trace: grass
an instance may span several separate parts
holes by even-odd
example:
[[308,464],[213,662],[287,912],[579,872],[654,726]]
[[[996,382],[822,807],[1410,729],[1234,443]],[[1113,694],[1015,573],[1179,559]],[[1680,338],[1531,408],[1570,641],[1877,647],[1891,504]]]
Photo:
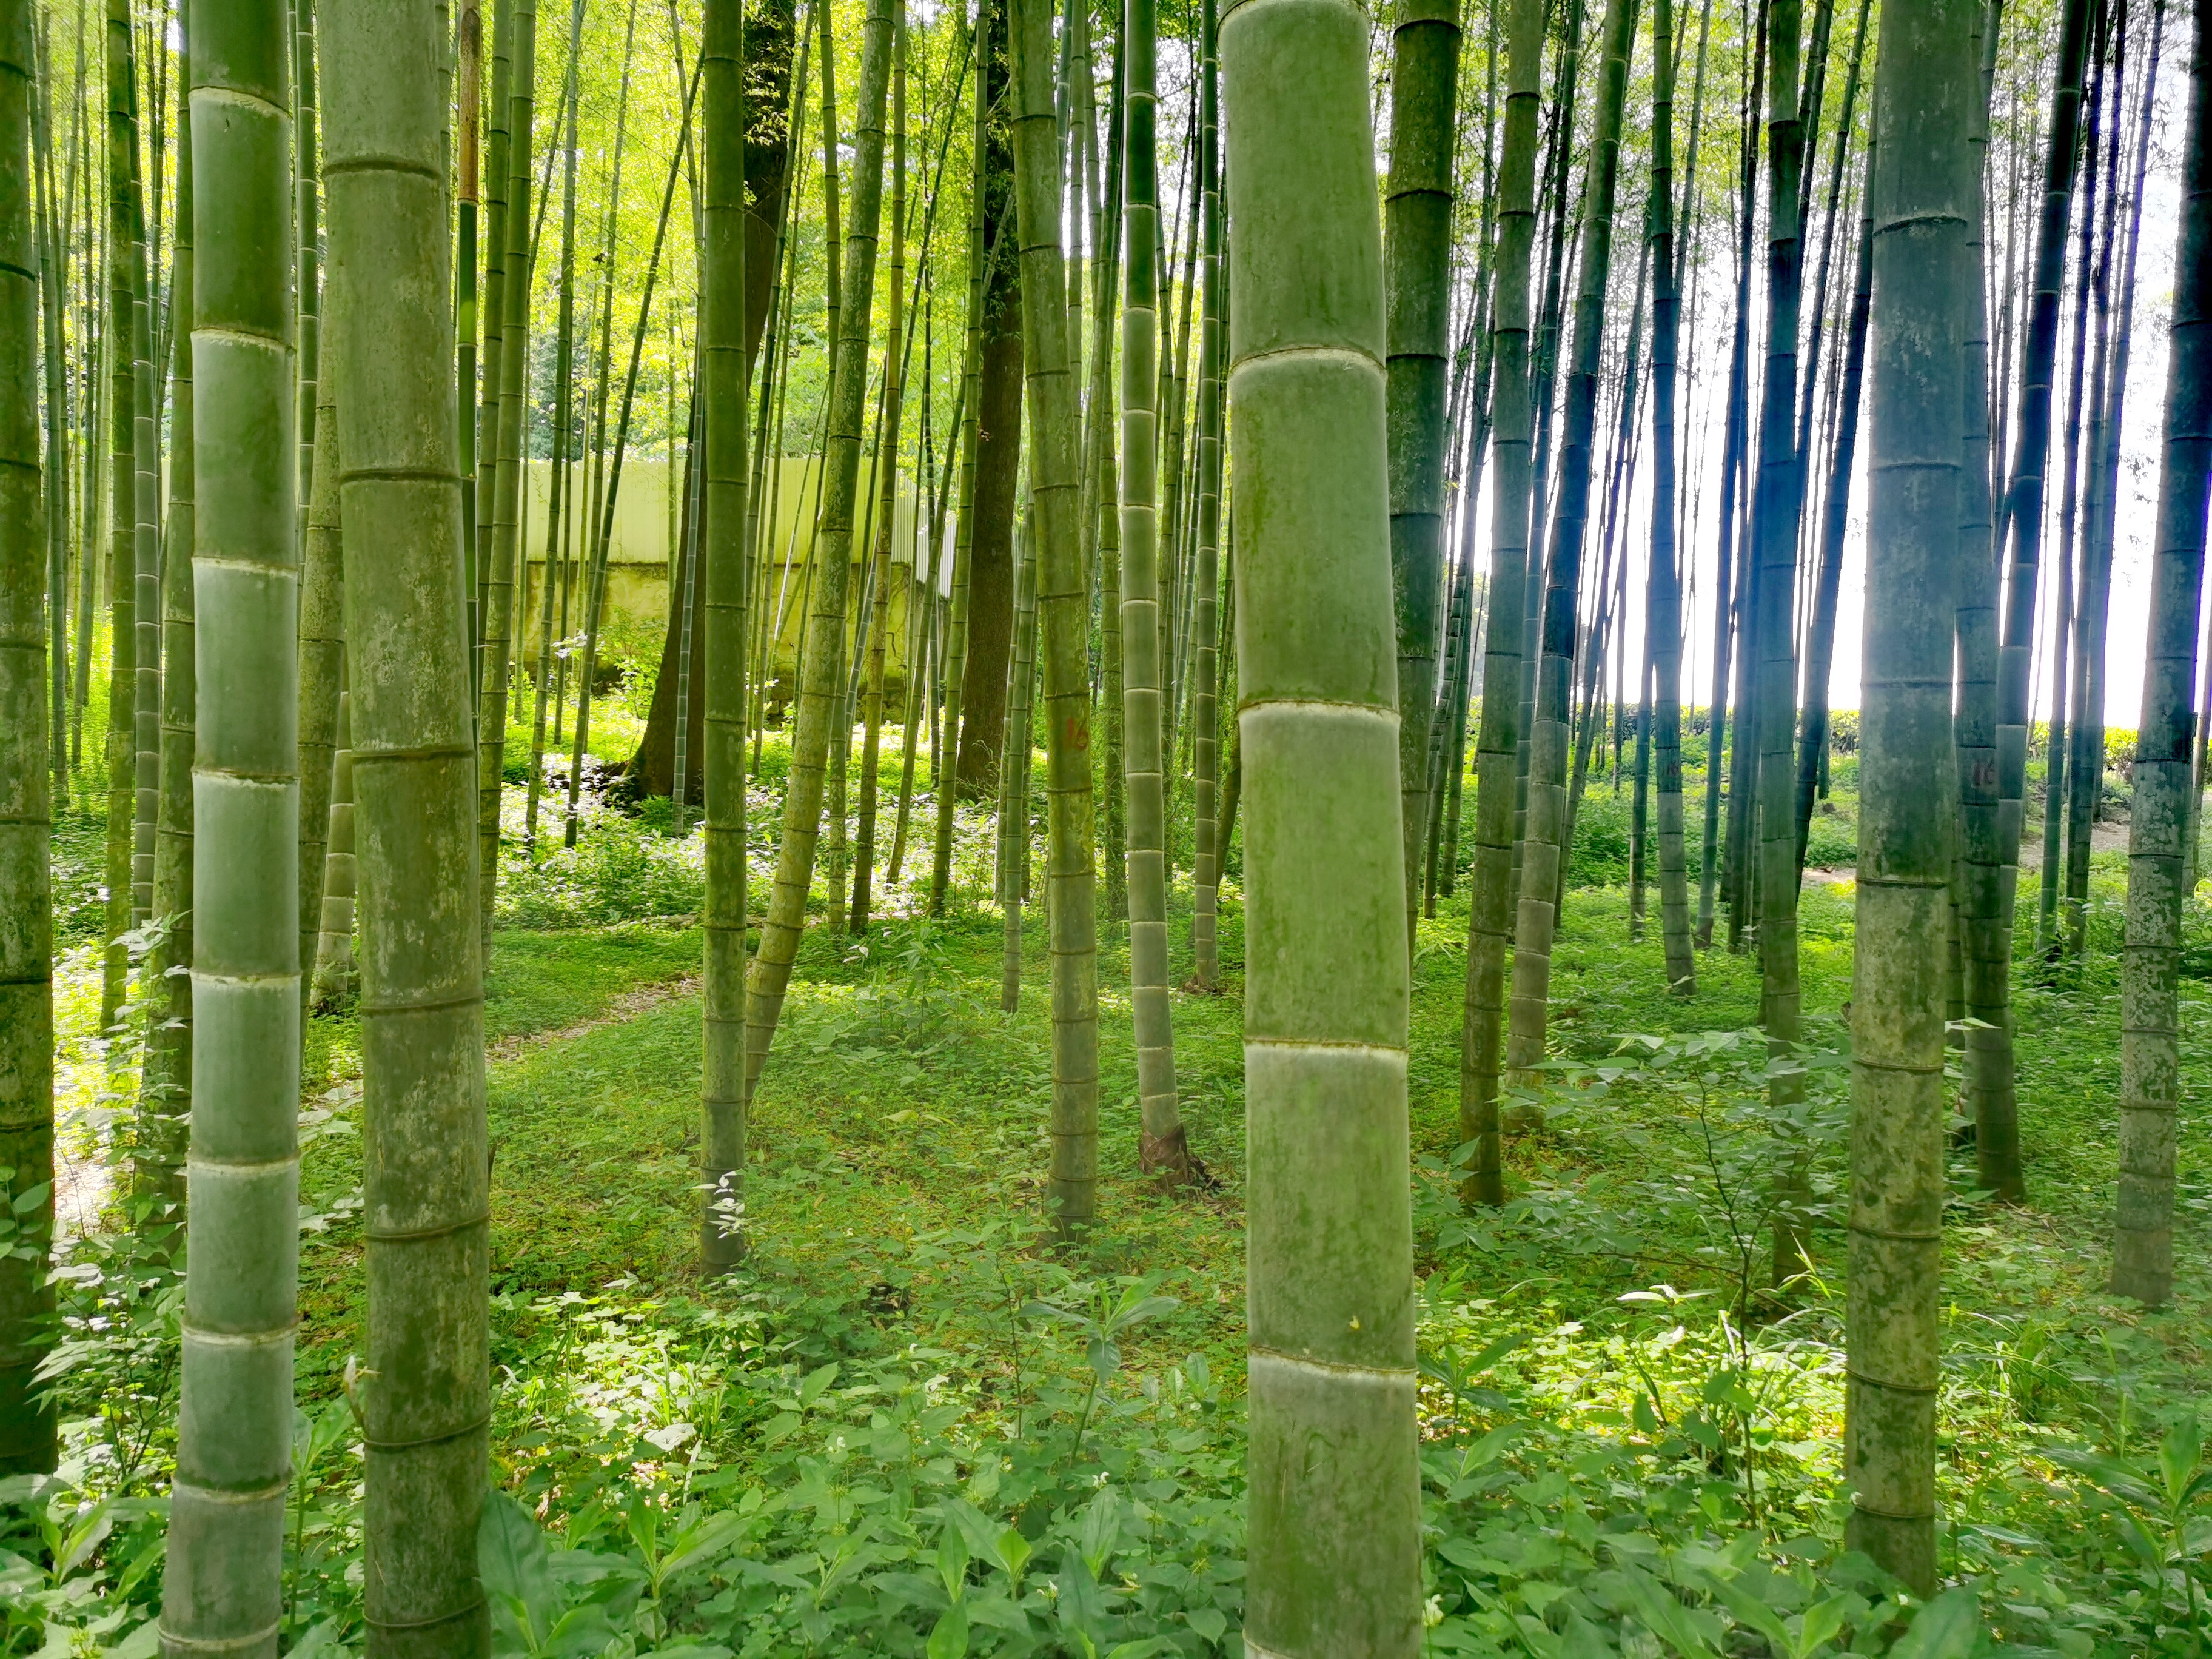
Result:
[[[1122,930],[1101,926],[1101,1221],[1079,1248],[1054,1251],[1040,1237],[1050,1039],[1041,906],[1027,909],[1020,1011],[996,1012],[1005,930],[996,908],[962,896],[941,923],[919,921],[911,879],[884,896],[885,921],[862,943],[809,931],[751,1120],[744,1271],[713,1285],[696,1273],[699,1038],[694,845],[597,816],[575,852],[514,859],[487,985],[496,1477],[560,1542],[643,1562],[640,1515],[728,1530],[721,1553],[634,1610],[639,1652],[673,1632],[741,1652],[920,1652],[952,1613],[929,1565],[961,1539],[977,1602],[1004,1601],[963,1651],[1079,1652],[1061,1607],[1107,1490],[1121,1495],[1090,1632],[1201,1656],[1237,1642],[1243,1259],[1242,906],[1233,878],[1224,888],[1221,993],[1175,997],[1178,1079],[1206,1191],[1165,1195],[1140,1170]],[[1689,1632],[1759,1628],[1730,1589],[1808,1620],[1829,1597],[1852,1651],[1882,1651],[1906,1610],[1840,1543],[1841,1232],[1824,1210],[1811,1291],[1777,1304],[1741,1270],[1778,1153],[1751,1040],[1759,992],[1755,954],[1701,951],[1694,1000],[1666,994],[1656,925],[1630,941],[1625,890],[1607,884],[1571,893],[1553,966],[1548,1129],[1507,1146],[1515,1202],[1500,1214],[1465,1213],[1450,1197],[1467,913],[1463,888],[1418,931],[1411,1034],[1431,1652],[1550,1653],[1583,1628],[1607,1651],[1656,1652],[1677,1607]],[[2002,1650],[2124,1654],[2198,1651],[2180,1596],[2194,1570],[2141,1560],[2110,1486],[2075,1482],[2045,1453],[2052,1443],[2137,1458],[2199,1412],[2207,1388],[2206,1126],[2183,1118],[2179,1295],[2155,1315],[2105,1297],[2119,1030],[2116,912],[2124,872],[2098,856],[2087,961],[2015,994],[2029,1205],[1994,1206],[1972,1193],[1971,1150],[1951,1156],[1941,1481],[1944,1559]],[[320,1115],[305,1158],[300,1395],[311,1416],[337,1424],[327,1459],[302,1473],[295,1638],[357,1640],[358,1469],[342,1419],[344,1365],[362,1346],[358,1026],[346,1015],[313,1022],[305,1078]],[[1849,885],[1808,886],[1800,951],[1808,1042],[1838,1055],[1852,975]],[[131,1483],[103,1468],[94,1385],[154,1386],[110,1354],[78,1371],[76,1492],[106,1498],[160,1490],[161,1454]],[[1816,1063],[1808,1145],[1824,1194],[1843,1179],[1842,1069]],[[2183,983],[2184,1079],[2212,1062],[2212,988]],[[963,893],[988,890],[988,821],[963,813]],[[1626,803],[1595,781],[1583,808],[1592,860]],[[1009,1569],[969,1512],[1023,1537],[1036,1564]],[[1174,979],[1188,975],[1188,878],[1171,894]],[[752,806],[757,871],[774,845],[773,790]],[[102,1593],[139,1606],[117,1544]],[[2197,907],[2190,937],[2212,974],[2212,910]],[[1171,1297],[1096,1346],[1139,1294]],[[1856,825],[1842,775],[1832,823]]]

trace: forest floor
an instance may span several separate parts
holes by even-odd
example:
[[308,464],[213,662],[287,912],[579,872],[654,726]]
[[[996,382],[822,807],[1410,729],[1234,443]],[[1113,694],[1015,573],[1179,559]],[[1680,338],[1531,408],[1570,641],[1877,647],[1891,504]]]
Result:
[[[487,985],[495,1478],[558,1547],[553,1614],[606,1613],[611,1653],[1205,1654],[1240,1650],[1243,1220],[1242,905],[1224,884],[1219,991],[1175,997],[1177,1085],[1206,1188],[1167,1194],[1139,1172],[1125,937],[1102,924],[1099,1220],[1079,1244],[1054,1245],[1042,1224],[1049,1036],[1041,906],[1027,909],[1019,1012],[998,1012],[1005,927],[988,892],[989,820],[963,810],[958,897],[940,923],[916,919],[913,866],[864,940],[810,930],[752,1115],[743,1269],[711,1283],[698,1273],[699,845],[605,811],[573,852],[512,856]],[[1620,885],[1573,890],[1553,969],[1553,1063],[1542,1133],[1508,1142],[1509,1206],[1465,1211],[1452,1194],[1467,898],[1446,897],[1417,936],[1410,1066],[1426,1498],[1427,1650],[1441,1653],[1726,1652],[1739,1626],[1779,1651],[1882,1651],[1901,1618],[1893,1588],[1841,1548],[1842,1231],[1851,890],[1847,879],[1807,884],[1800,913],[1809,1105],[1780,1115],[1765,1104],[1756,953],[1701,951],[1694,998],[1666,994],[1656,921],[1633,940]],[[2157,1449],[2207,1399],[2211,1127],[2184,1111],[2177,1297],[2156,1314],[2106,1297],[2118,1061],[2118,858],[2099,853],[2086,961],[2020,979],[2015,1002],[2027,1204],[2000,1206],[1974,1191],[1972,1149],[1954,1135],[1946,1234],[1942,1567],[1981,1604],[1983,1633],[1919,1654],[2199,1652],[2195,1552],[2212,1524],[2155,1502]],[[349,1651],[359,1638],[359,1468],[343,1381],[362,1342],[358,1024],[344,1014],[311,1022],[305,1075],[300,1474],[289,1625],[297,1651]],[[93,1342],[137,1267],[95,1238],[77,1267],[70,1501],[120,1503],[101,1595],[128,1603],[133,1504],[161,1490],[172,1389],[157,1319],[137,1350]],[[79,945],[61,975],[70,1147],[88,1156],[126,1097],[94,1059],[97,963]],[[1810,1285],[1777,1297],[1765,1263],[1770,1182],[1800,1152],[1810,1153],[1817,1203]],[[2212,983],[2183,981],[2185,1097],[2212,1075]],[[757,870],[765,874],[780,794],[775,745],[750,807]],[[1626,801],[1595,782],[1584,808],[1596,873]],[[97,823],[65,823],[58,870],[67,908]],[[1171,895],[1174,980],[1189,975],[1188,873]],[[2193,906],[2186,969],[2212,976],[2212,908]],[[2096,1454],[2138,1463],[2137,1479],[2077,1473]],[[542,1649],[503,1613],[508,1651]]]

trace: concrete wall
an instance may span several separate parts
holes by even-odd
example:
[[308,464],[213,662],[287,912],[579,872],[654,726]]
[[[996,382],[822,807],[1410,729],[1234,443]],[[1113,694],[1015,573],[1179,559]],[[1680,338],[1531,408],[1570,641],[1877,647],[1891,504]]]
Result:
[[[628,634],[656,633],[669,624],[672,588],[669,552],[672,539],[668,462],[632,459],[623,468],[609,561],[605,627]],[[765,576],[755,602],[775,605],[775,672],[787,678],[793,672],[801,634],[822,471],[819,458],[784,458],[769,469],[764,507],[774,506],[774,526],[765,529]],[[520,661],[534,664],[538,651],[551,482],[550,462],[528,462],[523,536],[527,563],[517,602],[515,627]],[[894,512],[889,676],[902,681],[907,632],[906,599],[915,556],[915,501],[911,490],[902,490]],[[865,560],[881,493],[868,467],[856,492],[854,562],[849,579],[848,606],[858,606]],[[582,548],[586,472],[578,467],[565,510],[572,550]],[[943,557],[922,560],[926,568],[934,564],[940,593],[950,594],[953,525],[948,514]],[[567,636],[581,636],[586,599],[578,582],[569,592]],[[554,635],[564,637],[556,590]]]

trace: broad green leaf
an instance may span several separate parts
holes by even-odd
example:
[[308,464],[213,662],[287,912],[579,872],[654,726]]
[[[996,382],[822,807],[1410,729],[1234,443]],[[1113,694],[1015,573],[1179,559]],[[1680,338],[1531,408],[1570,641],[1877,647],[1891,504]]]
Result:
[[1032,1633],[1027,1613],[1005,1595],[987,1593],[972,1595],[964,1601],[971,1623],[985,1624],[1026,1638]]
[[[121,1643],[100,1648],[100,1659],[155,1659],[160,1650],[158,1620],[149,1620],[138,1626]],[[304,1644],[293,1650],[295,1654],[307,1651]]]
[[1892,1651],[1892,1659],[1963,1659],[1973,1650],[1983,1628],[1978,1598],[1971,1589],[1960,1585],[1941,1594],[1921,1607],[1906,1633]]
[[1084,1555],[1076,1548],[1064,1548],[1062,1565],[1054,1581],[1058,1590],[1054,1610],[1063,1627],[1088,1636],[1099,1629],[1108,1611],[1097,1579]]
[[1808,1659],[1820,1647],[1834,1638],[1844,1626],[1847,1609],[1845,1598],[1837,1595],[1808,1607],[1798,1623],[1798,1635],[1791,1648],[1794,1659]]
[[1687,1609],[1668,1590],[1643,1571],[1630,1567],[1623,1575],[1635,1602],[1637,1613],[1649,1630],[1687,1659],[1710,1659],[1715,1650],[1693,1622]]
[[1081,1553],[1094,1577],[1103,1576],[1118,1540],[1120,1528],[1119,1501],[1112,1487],[1102,1487],[1084,1510],[1079,1534]]
[[2148,1510],[2164,1506],[2149,1478],[2132,1465],[2106,1455],[2077,1448],[2051,1446],[2039,1449],[2039,1455],[2056,1464],[2084,1475],[2121,1500]]
[[963,1593],[966,1571],[972,1556],[968,1541],[960,1527],[947,1526],[941,1537],[936,1553],[936,1565],[949,1600],[957,1603]]
[[928,1638],[926,1652],[927,1659],[967,1659],[969,1638],[968,1615],[964,1601],[956,1601],[939,1617]]
[[1759,1633],[1777,1653],[1787,1653],[1792,1649],[1784,1621],[1757,1596],[1739,1583],[1712,1573],[1700,1572],[1694,1576],[1700,1585],[1716,1596],[1741,1624]]
[[1191,1629],[1212,1644],[1218,1644],[1226,1631],[1226,1619],[1217,1608],[1206,1607],[1186,1611],[1185,1618]]
[[2177,1508],[2180,1505],[2202,1456],[2202,1429],[2193,1413],[2172,1428],[2162,1439],[2160,1450],[2160,1468],[2170,1502]]
[[1006,1571],[1018,1592],[1023,1572],[1032,1552],[1032,1546],[1016,1528],[1008,1527],[994,1541],[994,1559]]
[[955,1498],[944,1505],[944,1511],[961,1532],[973,1557],[990,1563],[998,1559],[998,1527],[967,1500]]
[[548,1659],[594,1659],[617,1634],[603,1607],[592,1603],[572,1609],[556,1624],[542,1650]]
[[1147,1296],[1126,1311],[1115,1314],[1110,1323],[1112,1328],[1118,1330],[1179,1309],[1182,1304],[1178,1298],[1164,1296]]
[[478,1530],[479,1571],[486,1589],[518,1601],[529,1614],[528,1623],[539,1628],[550,1622],[558,1601],[544,1539],[534,1521],[509,1493],[495,1491],[487,1495]]
[[701,1564],[732,1546],[744,1528],[744,1522],[738,1516],[725,1511],[687,1528],[671,1543],[669,1553],[660,1565],[655,1580],[664,1583],[676,1574]]

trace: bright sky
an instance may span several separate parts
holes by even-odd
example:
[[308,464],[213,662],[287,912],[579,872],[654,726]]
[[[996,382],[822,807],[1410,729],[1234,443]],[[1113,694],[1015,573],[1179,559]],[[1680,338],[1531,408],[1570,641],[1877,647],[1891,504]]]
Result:
[[[2107,726],[2132,728],[2138,724],[2149,594],[2150,542],[2156,508],[2160,429],[2163,414],[2174,251],[2179,225],[2179,159],[2185,123],[2185,60],[2170,36],[2160,72],[2153,155],[2146,188],[2124,414],[2106,665],[2105,714]],[[1686,596],[1691,632],[1684,664],[1683,702],[1702,705],[1711,702],[1714,580],[1717,557],[1717,513],[1721,494],[1722,420],[1730,338],[1724,303],[1716,303],[1713,279],[1727,283],[1729,273],[1713,271],[1681,344],[1681,362],[1697,378],[1679,419],[1688,452],[1680,489],[1701,493],[1694,509],[1692,597]],[[1864,427],[1843,568],[1830,699],[1834,709],[1858,707],[1864,609]],[[2057,478],[2063,461],[2066,362],[2070,325],[2063,328],[2051,467],[2054,478],[2039,598],[2041,614],[2034,662],[2036,718],[2046,718],[2050,699],[2049,640],[2055,602]],[[1650,469],[1647,452],[1638,469],[1626,526],[1636,542],[1630,562],[1627,662],[1641,662]],[[1585,592],[1596,581],[1602,555],[1597,527],[1602,480],[1593,491],[1592,527],[1585,556]],[[1486,562],[1491,472],[1485,471],[1480,557]],[[1853,256],[1840,237],[1836,257],[1840,264]],[[1815,253],[1808,247],[1806,281],[1811,289]],[[1764,280],[1763,260],[1754,268],[1754,282]],[[1632,669],[1626,696],[1637,696]],[[1608,665],[1607,696],[1614,678]]]

